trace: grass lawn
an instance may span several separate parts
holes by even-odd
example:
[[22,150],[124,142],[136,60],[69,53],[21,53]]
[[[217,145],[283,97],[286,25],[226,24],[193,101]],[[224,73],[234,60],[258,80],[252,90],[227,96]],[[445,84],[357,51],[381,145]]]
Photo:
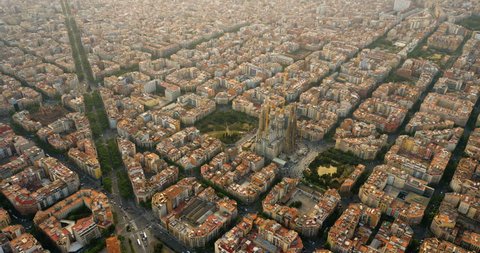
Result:
[[457,23],[457,24],[462,26],[470,30],[475,31],[479,31],[480,29],[480,15],[474,15],[470,17],[462,20]]
[[409,54],[409,58],[423,58],[427,60],[429,60],[435,63],[441,67],[443,69],[444,69],[447,62],[450,58],[451,53],[441,51],[429,48],[423,48],[419,47],[413,51]]
[[386,50],[393,53],[397,53],[402,49],[396,46],[395,46],[393,42],[388,40],[384,37],[381,37],[370,45],[368,48],[373,49],[378,47],[378,48]]
[[239,140],[245,133],[250,131],[257,127],[258,123],[258,119],[240,112],[235,111],[231,109],[225,110],[218,110],[196,123],[195,126],[202,132],[219,139],[223,142],[227,144],[232,144]]

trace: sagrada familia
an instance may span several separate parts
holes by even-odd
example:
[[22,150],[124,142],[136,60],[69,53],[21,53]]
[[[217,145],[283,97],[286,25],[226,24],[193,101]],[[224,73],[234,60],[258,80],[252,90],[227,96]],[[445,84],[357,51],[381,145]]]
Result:
[[289,105],[282,107],[277,107],[268,100],[264,102],[259,118],[259,125],[256,137],[255,150],[257,153],[262,155],[269,159],[274,159],[283,152],[286,153],[294,152],[296,140],[297,128],[296,105]]

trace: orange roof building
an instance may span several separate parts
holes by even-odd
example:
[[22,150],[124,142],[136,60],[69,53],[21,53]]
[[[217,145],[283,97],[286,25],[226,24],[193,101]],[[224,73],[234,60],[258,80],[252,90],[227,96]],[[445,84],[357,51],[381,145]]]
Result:
[[106,245],[107,253],[121,253],[121,243],[116,236],[113,236],[106,239]]

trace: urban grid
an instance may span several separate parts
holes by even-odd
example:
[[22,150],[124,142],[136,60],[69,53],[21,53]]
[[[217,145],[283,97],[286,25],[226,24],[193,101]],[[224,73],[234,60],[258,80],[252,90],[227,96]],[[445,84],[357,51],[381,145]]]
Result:
[[69,0],[0,0],[0,253],[235,253],[480,253],[480,0]]

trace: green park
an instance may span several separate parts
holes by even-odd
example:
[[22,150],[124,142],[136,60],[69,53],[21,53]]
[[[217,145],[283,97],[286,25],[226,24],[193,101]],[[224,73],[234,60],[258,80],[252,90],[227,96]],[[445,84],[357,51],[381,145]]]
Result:
[[235,111],[230,108],[225,109],[221,109],[217,110],[213,113],[196,123],[195,125],[201,132],[213,137],[220,139],[223,143],[228,144],[233,144],[237,142],[243,135],[251,131],[257,127],[258,123],[258,119],[241,112]]

